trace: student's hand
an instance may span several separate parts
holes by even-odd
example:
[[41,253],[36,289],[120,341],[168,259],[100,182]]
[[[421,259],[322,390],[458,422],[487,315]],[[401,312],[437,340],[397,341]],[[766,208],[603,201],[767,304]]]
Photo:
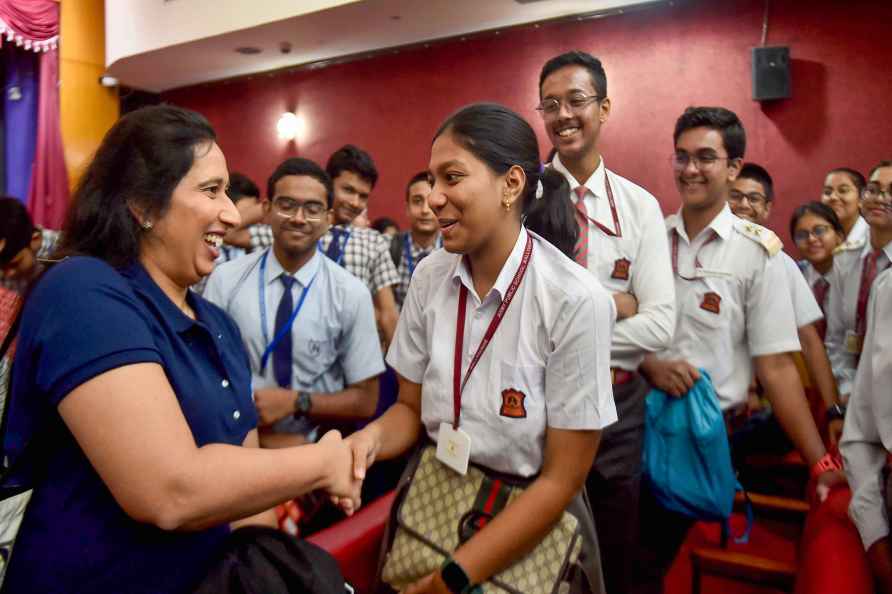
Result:
[[828,423],[828,437],[831,448],[838,446],[843,431],[844,419],[834,419]]
[[403,594],[452,594],[446,586],[441,577],[439,572],[437,571],[430,574],[410,585],[403,591]]
[[818,476],[816,484],[815,492],[819,502],[824,502],[827,498],[831,490],[835,487],[845,485],[847,482],[844,472],[839,470],[825,472]]
[[331,497],[333,502],[341,508],[345,514],[350,515],[360,506],[360,494],[362,481],[354,478],[353,465],[353,454],[350,444],[341,438],[340,432],[336,430],[330,430],[317,443],[323,450],[323,454],[328,474],[324,489]]
[[675,397],[680,397],[689,391],[700,377],[698,369],[690,365],[686,360],[660,360],[654,357],[648,357],[640,367],[647,377],[651,385]]
[[294,413],[295,411],[294,404],[296,395],[294,391],[276,387],[257,390],[254,393],[255,406],[260,420],[259,422],[260,426],[267,426]]
[[633,294],[624,292],[618,292],[613,294],[613,298],[615,302],[617,310],[617,320],[621,320],[632,317],[638,313],[638,303],[637,299]]
[[377,434],[377,426],[370,425],[365,428],[350,435],[345,441],[351,446],[353,458],[353,477],[357,480],[364,480],[366,475],[366,471],[374,462],[380,449],[380,440]]

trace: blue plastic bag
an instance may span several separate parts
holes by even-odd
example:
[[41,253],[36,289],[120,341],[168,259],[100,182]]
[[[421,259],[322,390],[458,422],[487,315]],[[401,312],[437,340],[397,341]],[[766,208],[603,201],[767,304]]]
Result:
[[700,378],[682,398],[674,398],[655,388],[647,395],[643,457],[643,472],[655,498],[664,508],[698,520],[719,521],[727,519],[731,514],[735,493],[739,486],[732,464],[724,420],[709,374],[700,369]]

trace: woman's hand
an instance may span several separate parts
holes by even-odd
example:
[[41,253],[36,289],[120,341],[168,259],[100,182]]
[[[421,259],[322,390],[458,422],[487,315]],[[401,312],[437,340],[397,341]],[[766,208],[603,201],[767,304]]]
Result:
[[339,431],[334,430],[327,432],[316,444],[324,449],[324,454],[329,474],[325,489],[336,503],[347,515],[351,515],[360,505],[360,495],[362,480],[355,479],[354,472],[353,453],[349,443],[342,439]]
[[353,458],[353,478],[356,480],[364,480],[368,468],[375,462],[381,446],[378,428],[373,424],[361,430],[352,434],[345,440],[349,445],[351,449]]
[[434,572],[408,586],[403,592],[403,594],[452,594],[446,586],[441,577],[439,572]]

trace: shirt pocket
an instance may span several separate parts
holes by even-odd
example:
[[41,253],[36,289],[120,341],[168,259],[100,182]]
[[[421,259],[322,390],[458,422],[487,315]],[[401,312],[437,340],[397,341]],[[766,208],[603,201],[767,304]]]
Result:
[[598,278],[607,289],[612,292],[628,292],[635,264],[630,242],[623,238],[615,238],[605,237],[599,244],[600,252],[598,256]]
[[730,324],[732,304],[728,300],[728,292],[716,287],[703,284],[688,295],[686,302],[683,304],[685,316],[691,328],[691,334],[695,341],[692,347],[700,355],[698,364],[704,365],[708,362],[709,370],[714,380],[725,377],[732,364],[731,329]]
[[512,421],[527,419],[534,422],[538,419],[544,419],[544,367],[516,365],[501,361],[500,366],[499,392],[495,399],[496,411],[500,418]]

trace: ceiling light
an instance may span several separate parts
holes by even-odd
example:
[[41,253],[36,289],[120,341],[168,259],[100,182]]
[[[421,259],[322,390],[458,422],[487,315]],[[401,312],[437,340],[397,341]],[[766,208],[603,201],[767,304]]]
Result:
[[239,47],[234,50],[236,52],[243,55],[255,55],[261,53],[262,49],[258,47],[252,46],[242,46],[244,47]]
[[98,80],[99,84],[104,87],[115,87],[119,86],[119,82],[117,78],[112,76],[106,75],[101,75]]

